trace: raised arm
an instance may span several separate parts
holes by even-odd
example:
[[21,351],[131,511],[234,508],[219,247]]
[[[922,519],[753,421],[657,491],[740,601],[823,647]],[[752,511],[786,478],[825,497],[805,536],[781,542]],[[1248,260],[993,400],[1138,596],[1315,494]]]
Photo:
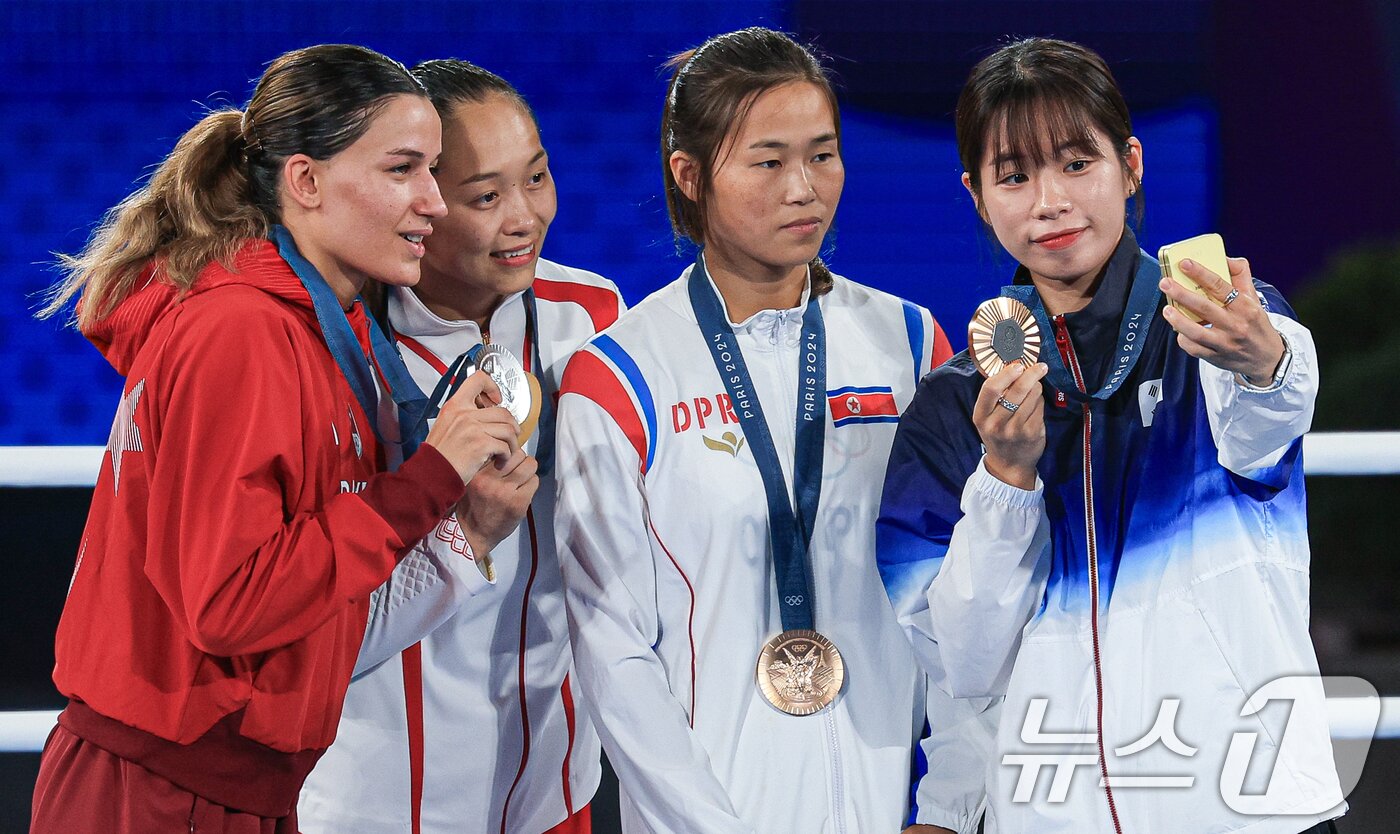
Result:
[[1229,260],[1229,281],[1197,265],[1187,273],[1226,306],[1220,307],[1185,291],[1174,283],[1164,289],[1168,296],[1190,306],[1210,327],[1195,323],[1169,308],[1163,314],[1178,333],[1178,345],[1200,360],[1200,382],[1220,464],[1236,474],[1276,488],[1283,488],[1297,459],[1297,441],[1310,428],[1318,386],[1316,351],[1310,332],[1296,320],[1295,314],[1275,288],[1253,279],[1246,259],[1234,258]]
[[[352,600],[367,597],[391,572],[402,551],[429,531],[461,497],[464,487],[459,473],[437,449],[427,444],[397,472],[371,476],[361,492],[336,492],[336,485],[305,483],[304,462],[315,440],[303,435],[302,401],[304,385],[293,362],[266,362],[246,344],[277,345],[288,341],[280,323],[252,316],[243,328],[179,328],[171,338],[186,340],[150,377],[148,424],[158,439],[158,453],[149,482],[150,537],[146,573],[195,646],[212,655],[233,656],[265,651],[297,641],[321,626]],[[315,510],[288,514],[289,496],[318,491],[326,494]]]
[[539,485],[536,459],[519,449],[503,463],[484,466],[468,484],[467,492],[453,513],[441,520],[432,532],[414,546],[396,567],[390,578],[372,594],[367,631],[357,659],[355,674],[360,675],[424,638],[453,616],[466,601],[494,583],[494,575],[487,566],[492,549],[518,530]]
[[[946,366],[925,380],[902,419],[891,451],[877,532],[877,556],[881,574],[897,617],[932,684],[955,698],[986,698],[1004,694],[1023,628],[1041,604],[1048,575],[1049,532],[1038,478],[1029,467],[1030,489],[1010,484],[992,474],[993,443],[984,456],[982,436],[1005,428],[976,426],[966,415],[981,413],[1004,422],[1002,416],[988,410],[1003,393],[1026,404],[1027,414],[1006,415],[1037,418],[1038,381],[1026,377],[1023,391],[994,376],[973,404],[954,383],[957,371]],[[1039,458],[1033,441],[1012,462]],[[1012,479],[1028,475],[1013,467]],[[1011,430],[1035,432],[1018,423]]]

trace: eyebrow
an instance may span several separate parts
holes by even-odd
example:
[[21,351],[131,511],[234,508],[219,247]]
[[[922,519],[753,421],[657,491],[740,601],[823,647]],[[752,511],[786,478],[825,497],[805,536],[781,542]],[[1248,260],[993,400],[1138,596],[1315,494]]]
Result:
[[[1089,143],[1079,140],[1072,140],[1060,144],[1055,150],[1053,157],[1057,159],[1064,155],[1068,151],[1078,150],[1086,152],[1092,149],[1096,151]],[[1004,151],[996,156],[992,161],[993,167],[998,169],[1006,165],[1018,164],[1024,160],[1024,155],[1008,151]]]
[[[458,187],[498,178],[501,176],[500,172],[483,172],[467,178],[458,183]],[[542,147],[527,163],[527,167],[533,165],[540,160],[546,157],[547,153]]]
[[426,154],[421,151],[409,148],[398,148],[388,151],[386,155],[393,156],[404,156],[416,159],[426,159]]
[[1018,163],[1024,158],[1024,154],[1008,152],[1004,152],[997,155],[991,162],[991,166],[995,169],[999,169],[1009,166],[1013,166]]
[[[749,145],[749,149],[784,149],[788,147],[788,143],[777,140],[763,140]],[[837,137],[834,132],[829,132],[813,138],[808,145],[817,145],[835,141]]]

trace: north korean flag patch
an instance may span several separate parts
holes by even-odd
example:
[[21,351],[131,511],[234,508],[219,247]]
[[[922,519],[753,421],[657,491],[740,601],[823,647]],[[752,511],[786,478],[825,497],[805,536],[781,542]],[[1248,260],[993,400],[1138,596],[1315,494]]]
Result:
[[828,401],[835,427],[863,423],[898,423],[899,416],[891,388],[887,387],[849,387],[828,391]]

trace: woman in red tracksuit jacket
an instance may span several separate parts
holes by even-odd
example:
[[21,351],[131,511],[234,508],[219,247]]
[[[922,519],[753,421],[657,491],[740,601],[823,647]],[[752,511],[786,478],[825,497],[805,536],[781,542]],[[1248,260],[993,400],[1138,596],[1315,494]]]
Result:
[[213,111],[186,134],[145,186],[111,212],[81,254],[64,260],[68,272],[45,314],[81,294],[76,323],[126,379],[57,635],[55,684],[70,700],[44,750],[33,806],[33,832],[296,831],[294,804],[304,777],[332,739],[365,625],[369,593],[389,576],[398,558],[462,500],[465,484],[486,461],[514,454],[516,426],[504,409],[476,405],[499,396],[481,376],[448,401],[425,440],[415,430],[424,403],[365,312],[357,294],[370,277],[396,286],[418,281],[423,238],[446,210],[430,170],[440,152],[441,124],[423,89],[400,64],[359,46],[318,46],[285,54],[268,66],[246,110]]

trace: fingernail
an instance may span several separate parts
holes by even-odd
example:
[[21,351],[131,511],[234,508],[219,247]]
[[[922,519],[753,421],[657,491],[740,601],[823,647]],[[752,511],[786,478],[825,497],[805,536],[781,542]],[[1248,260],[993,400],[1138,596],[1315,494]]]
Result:
[[1183,268],[1190,268],[1195,266],[1195,262],[1190,259],[1183,259],[1180,263]]

